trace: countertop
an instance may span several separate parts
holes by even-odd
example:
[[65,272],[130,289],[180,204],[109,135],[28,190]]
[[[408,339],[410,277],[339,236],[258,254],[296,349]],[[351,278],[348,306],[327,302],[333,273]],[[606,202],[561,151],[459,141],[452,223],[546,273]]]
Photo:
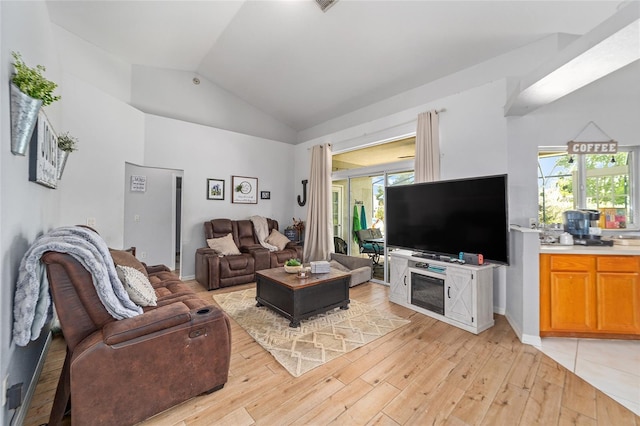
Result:
[[[546,254],[580,254],[603,255],[636,255],[640,256],[640,245],[627,245],[615,244],[612,246],[594,246],[572,245],[562,245],[555,243],[551,244],[540,244],[539,252]],[[515,225],[511,225],[509,230],[525,233],[535,233],[539,234],[541,231],[537,229],[532,229]]]
[[540,244],[540,253],[549,254],[580,254],[603,255],[640,255],[640,246],[619,245],[607,246],[591,246],[571,245],[549,244]]

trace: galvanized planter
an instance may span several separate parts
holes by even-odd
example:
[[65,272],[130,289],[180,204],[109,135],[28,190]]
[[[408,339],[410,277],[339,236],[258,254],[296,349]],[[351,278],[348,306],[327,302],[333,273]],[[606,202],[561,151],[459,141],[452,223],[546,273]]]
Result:
[[11,83],[10,88],[11,97],[10,101],[11,119],[11,152],[16,155],[25,155],[38,117],[38,113],[42,105],[42,100],[33,98],[23,93],[15,84]]
[[56,176],[57,180],[60,180],[62,176],[67,160],[69,155],[69,151],[64,151],[58,148],[57,153],[57,171]]

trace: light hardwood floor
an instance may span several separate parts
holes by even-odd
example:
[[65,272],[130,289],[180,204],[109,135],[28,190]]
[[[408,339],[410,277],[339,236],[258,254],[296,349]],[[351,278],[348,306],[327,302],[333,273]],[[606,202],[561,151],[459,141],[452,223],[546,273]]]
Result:
[[[327,425],[425,425],[432,424],[455,425],[601,425],[640,426],[640,418],[533,347],[521,344],[503,316],[495,315],[497,325],[477,336],[389,302],[388,287],[372,283],[367,283],[351,289],[351,298],[411,320],[410,324],[297,378],[292,377],[260,346],[232,320],[232,354],[229,380],[223,389],[210,395],[196,397],[145,421],[142,425]],[[47,422],[64,353],[64,340],[56,337],[53,342],[24,425],[40,425]],[[187,281],[203,299],[212,300],[213,292],[206,291],[196,281]],[[217,291],[223,292],[249,288],[250,284]]]

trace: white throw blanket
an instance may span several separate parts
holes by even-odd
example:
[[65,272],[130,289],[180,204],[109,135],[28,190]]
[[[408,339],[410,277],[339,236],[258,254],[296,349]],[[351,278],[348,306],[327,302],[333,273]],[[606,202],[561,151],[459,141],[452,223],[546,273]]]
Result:
[[266,248],[270,251],[277,251],[278,248],[266,242],[266,240],[269,236],[268,223],[265,217],[258,216],[253,216],[249,217],[254,226],[255,232],[261,246]]
[[23,257],[19,269],[14,302],[14,319],[13,338],[17,345],[26,346],[30,341],[38,338],[43,326],[50,318],[51,302],[48,283],[44,266],[39,260],[46,251],[55,251],[69,254],[77,260],[91,273],[95,289],[106,310],[117,320],[136,316],[142,313],[142,309],[131,301],[117,275],[113,261],[105,242],[98,234],[91,230],[81,227],[60,227],[36,239]]

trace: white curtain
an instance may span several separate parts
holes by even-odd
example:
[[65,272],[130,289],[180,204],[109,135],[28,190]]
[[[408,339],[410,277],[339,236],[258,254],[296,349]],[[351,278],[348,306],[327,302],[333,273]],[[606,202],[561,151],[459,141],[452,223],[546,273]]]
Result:
[[439,120],[438,113],[434,110],[418,114],[415,153],[415,176],[414,181],[415,183],[435,181],[440,179],[440,159],[439,136]]
[[328,260],[333,249],[333,244],[331,190],[331,144],[313,146],[312,150],[308,197],[307,218],[305,229],[304,258],[305,262],[321,260]]

